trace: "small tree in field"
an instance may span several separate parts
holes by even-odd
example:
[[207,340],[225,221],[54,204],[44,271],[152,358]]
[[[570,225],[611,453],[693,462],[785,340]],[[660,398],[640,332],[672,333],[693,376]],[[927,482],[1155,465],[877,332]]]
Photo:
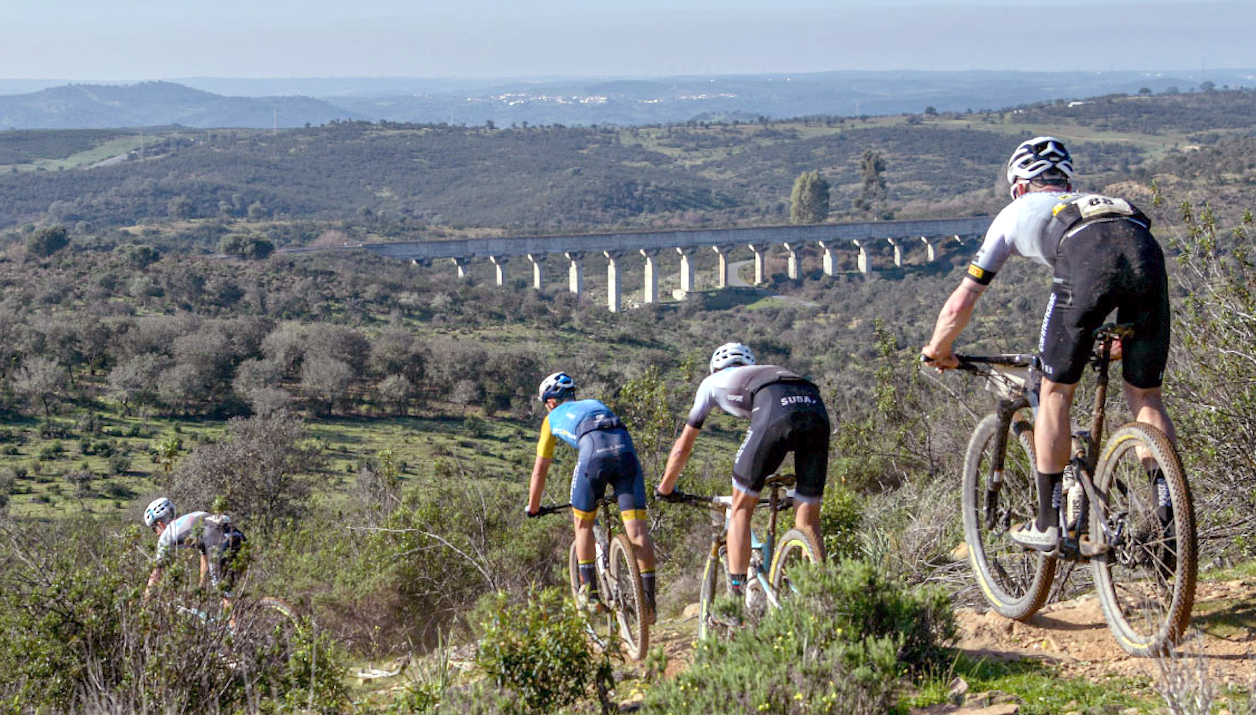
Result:
[[297,516],[304,510],[315,484],[314,473],[323,460],[316,448],[303,445],[304,427],[302,420],[287,413],[280,413],[270,416],[231,420],[226,437],[218,442],[197,448],[181,462],[175,476],[174,497],[188,509],[209,507],[217,496],[223,498],[228,512],[234,517],[259,523],[262,531],[269,532],[280,519]]
[[829,196],[830,184],[816,171],[802,172],[795,182],[791,195],[791,204],[790,219],[792,224],[812,224],[824,222],[829,212]]

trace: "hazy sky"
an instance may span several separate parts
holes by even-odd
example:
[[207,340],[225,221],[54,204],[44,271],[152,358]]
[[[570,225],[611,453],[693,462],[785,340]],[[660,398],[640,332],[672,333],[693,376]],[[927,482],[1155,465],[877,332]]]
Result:
[[1049,3],[984,0],[828,0],[427,0],[0,0],[0,78],[56,78],[82,81],[160,79],[199,76],[232,77],[403,76],[426,77],[490,77],[548,75],[642,75],[804,72],[852,69],[971,69],[1064,70],[1256,68],[1256,2],[1061,0]]

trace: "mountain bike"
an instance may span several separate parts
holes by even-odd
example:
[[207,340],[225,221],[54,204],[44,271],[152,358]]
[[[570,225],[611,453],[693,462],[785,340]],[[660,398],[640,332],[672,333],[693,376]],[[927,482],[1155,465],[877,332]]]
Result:
[[1112,634],[1123,649],[1135,656],[1163,655],[1185,634],[1194,600],[1197,565],[1196,534],[1192,498],[1180,459],[1166,435],[1151,424],[1128,422],[1103,441],[1105,405],[1113,343],[1132,334],[1131,326],[1106,324],[1095,331],[1097,346],[1089,364],[1098,375],[1090,429],[1072,429],[1072,457],[1066,470],[1057,505],[1062,541],[1053,553],[1029,551],[1011,541],[1007,532],[1037,515],[1036,467],[1031,413],[1035,412],[1042,365],[1036,355],[957,356],[961,369],[981,378],[998,395],[997,408],[978,423],[969,442],[964,460],[962,508],[964,530],[970,564],[982,593],[995,610],[1010,619],[1026,620],[1047,602],[1059,562],[1089,563],[1098,597]]
[[[611,500],[601,498],[596,501],[595,511],[601,511],[601,518],[594,522],[595,564],[601,603],[605,608],[607,637],[603,637],[595,624],[598,615],[584,596],[579,576],[577,555],[574,540],[569,550],[569,578],[573,597],[589,616],[589,635],[603,652],[617,640],[623,646],[625,655],[632,660],[640,660],[646,656],[649,642],[649,625],[644,619],[646,604],[640,571],[633,544],[625,532],[611,533],[613,522],[610,513]],[[538,513],[542,515],[569,511],[569,504],[541,506]]]
[[[766,507],[768,511],[768,528],[763,538],[751,529],[751,555],[747,580],[744,588],[746,616],[755,621],[769,608],[778,608],[782,600],[792,592],[789,581],[789,573],[799,562],[818,563],[824,560],[822,543],[810,529],[791,528],[776,542],[777,514],[792,505],[796,476],[772,474],[765,481],[764,490],[768,492],[768,497],[759,499],[757,507]],[[674,488],[675,501],[710,509],[715,526],[701,582],[699,619],[699,639],[705,638],[717,629],[728,631],[737,625],[736,619],[722,617],[718,612],[717,597],[733,595],[727,564],[727,535],[732,503],[732,495],[706,496],[686,493]]]

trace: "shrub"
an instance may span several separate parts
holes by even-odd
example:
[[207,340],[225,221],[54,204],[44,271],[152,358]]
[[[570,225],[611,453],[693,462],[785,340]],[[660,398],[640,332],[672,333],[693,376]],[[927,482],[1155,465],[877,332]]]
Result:
[[609,676],[609,663],[595,655],[586,636],[584,618],[570,600],[564,598],[559,590],[550,589],[541,592],[524,604],[510,606],[504,593],[498,593],[496,611],[491,620],[483,624],[484,633],[475,662],[497,686],[517,693],[523,712],[550,713],[588,696],[590,689]]
[[954,626],[947,599],[937,591],[910,593],[902,582],[889,578],[873,565],[848,559],[837,566],[800,567],[792,581],[799,590],[778,609],[769,611],[755,628],[743,630],[724,640],[709,639],[699,644],[691,669],[649,691],[643,711],[675,714],[725,712],[883,714],[895,705],[895,682],[900,675],[938,667],[945,662],[947,642],[953,637]]

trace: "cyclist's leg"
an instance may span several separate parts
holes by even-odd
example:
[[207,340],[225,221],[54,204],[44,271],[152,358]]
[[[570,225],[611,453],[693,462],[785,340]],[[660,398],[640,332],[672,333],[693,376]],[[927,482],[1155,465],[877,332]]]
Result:
[[590,598],[596,599],[598,591],[598,585],[596,576],[594,536],[593,527],[596,515],[596,494],[587,474],[588,462],[586,451],[581,449],[573,473],[570,497],[572,505],[574,540],[580,583],[587,588]]
[[827,473],[829,434],[829,426],[826,414],[823,421],[815,420],[810,429],[800,431],[793,440],[795,469],[797,477],[795,496],[795,527],[809,529],[817,538],[821,538],[820,521],[821,508]]
[[733,501],[728,532],[728,560],[730,579],[734,581],[744,580],[750,561],[751,539],[751,519],[766,477],[780,465],[788,451],[785,431],[789,421],[779,418],[772,408],[779,403],[771,398],[775,385],[769,385],[761,390],[755,398],[764,402],[763,407],[754,411],[746,438],[738,452],[733,467]]

